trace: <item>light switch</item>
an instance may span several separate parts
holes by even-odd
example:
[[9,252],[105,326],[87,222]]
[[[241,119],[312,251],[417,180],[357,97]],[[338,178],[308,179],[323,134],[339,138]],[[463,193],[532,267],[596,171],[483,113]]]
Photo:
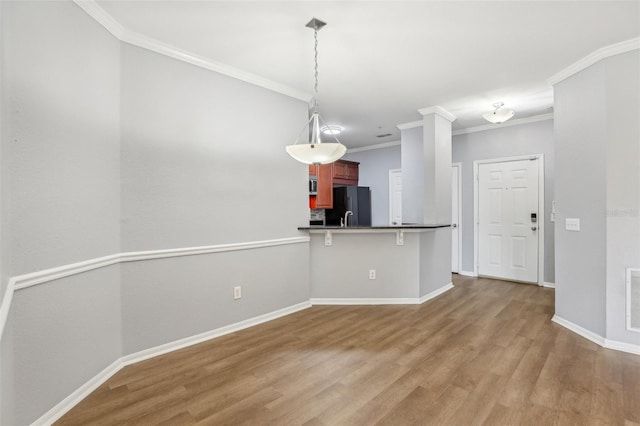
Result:
[[569,231],[580,231],[580,219],[578,218],[566,218],[565,221],[565,229]]

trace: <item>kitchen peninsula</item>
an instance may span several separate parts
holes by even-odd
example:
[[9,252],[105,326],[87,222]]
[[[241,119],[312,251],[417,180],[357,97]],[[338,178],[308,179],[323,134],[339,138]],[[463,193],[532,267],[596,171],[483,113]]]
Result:
[[313,304],[417,304],[422,303],[452,288],[450,268],[450,262],[442,262],[443,256],[447,259],[451,250],[451,233],[449,224],[415,225],[358,227],[316,226],[297,228],[310,233],[310,268],[311,300]]

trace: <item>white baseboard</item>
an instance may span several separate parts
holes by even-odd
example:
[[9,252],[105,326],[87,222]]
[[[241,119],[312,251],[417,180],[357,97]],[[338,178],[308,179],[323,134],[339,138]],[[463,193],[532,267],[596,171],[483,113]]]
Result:
[[605,347],[607,348],[616,350],[633,354],[640,355],[640,345],[631,344],[623,342],[607,339],[605,339]]
[[311,305],[384,305],[413,304],[418,304],[420,303],[418,298],[313,298],[310,299]]
[[171,342],[121,357],[92,378],[34,422],[31,425],[51,425],[105,382],[124,367],[150,358],[193,345],[218,337],[238,331],[285,316],[310,307],[311,303],[307,301],[287,307],[210,331]]
[[51,425],[79,403],[115,374],[122,369],[123,365],[120,358],[111,364],[72,393],[30,425],[32,426],[47,425]]
[[270,321],[311,307],[311,303],[307,301],[298,304],[232,324],[213,330],[196,335],[181,339],[128,355],[121,358],[123,366],[133,364],[138,362],[190,346],[228,334]]
[[547,288],[551,288],[555,289],[556,287],[555,288],[555,283],[549,282],[543,282],[543,287]]
[[421,304],[438,296],[454,287],[452,283],[449,283],[432,292],[418,298],[314,298],[310,299],[311,305],[391,305],[414,304]]
[[453,282],[452,284],[451,282],[446,285],[421,297],[419,299],[419,303],[421,304],[438,296],[453,288],[454,288]]
[[552,316],[552,321],[587,339],[599,345],[604,347],[605,342],[605,338],[572,322],[565,319],[556,315]]
[[477,273],[476,275],[475,272],[471,271],[467,271],[461,270],[460,272],[459,270],[459,275],[471,277],[477,277]]
[[553,316],[552,321],[589,340],[605,348],[640,355],[640,345],[638,345],[607,339],[580,326],[556,315]]

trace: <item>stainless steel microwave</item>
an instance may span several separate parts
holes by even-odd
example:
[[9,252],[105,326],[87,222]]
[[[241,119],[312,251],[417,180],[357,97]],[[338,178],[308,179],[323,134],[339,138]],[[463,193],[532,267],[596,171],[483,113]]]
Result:
[[312,195],[316,195],[317,193],[317,186],[318,182],[317,181],[317,177],[313,176],[309,178],[309,194]]

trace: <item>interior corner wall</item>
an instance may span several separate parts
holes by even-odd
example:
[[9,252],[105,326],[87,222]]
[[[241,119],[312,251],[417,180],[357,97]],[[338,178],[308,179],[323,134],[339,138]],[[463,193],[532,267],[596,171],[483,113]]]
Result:
[[423,126],[401,130],[401,157],[402,179],[402,220],[404,224],[424,224],[425,197],[425,166],[423,134]]
[[606,338],[611,340],[632,344],[640,348],[640,332],[626,330],[626,268],[640,268],[640,51],[637,50],[607,58],[604,62],[606,77],[605,105],[607,109],[606,124],[607,141],[606,172],[607,180],[606,209],[607,255],[606,260],[607,272],[606,276],[607,286],[606,294],[607,318]]
[[[141,251],[248,242],[303,236],[296,228],[307,222],[307,167],[290,159],[284,151],[285,141],[293,140],[307,116],[307,103],[121,43],[72,1],[0,2],[2,49],[2,157],[2,240],[8,239],[10,255],[0,266],[4,278],[133,250]],[[133,262],[95,269],[16,291],[1,343],[0,424],[30,424],[125,354],[155,345],[309,300],[308,243],[222,253]],[[176,320],[175,327],[162,330],[152,321],[160,305],[162,318]],[[232,286],[243,285],[243,300],[233,301]],[[136,332],[149,337],[134,343]],[[255,271],[246,271],[255,261],[261,267]]]
[[389,209],[389,170],[401,168],[401,154],[400,145],[352,153],[348,153],[344,158],[347,160],[359,162],[359,186],[369,186],[371,190],[372,218],[372,226],[386,226],[390,224]]
[[495,159],[536,154],[544,154],[545,234],[544,282],[555,283],[554,232],[554,223],[550,221],[550,215],[554,198],[554,177],[555,169],[554,162],[553,119],[535,122],[458,135],[454,135],[452,141],[452,162],[461,162],[462,212],[461,230],[462,234],[462,271],[474,271],[474,227],[473,162],[477,160]]
[[[307,166],[290,159],[284,148],[287,141],[294,141],[299,124],[307,121],[306,103],[130,45],[122,45],[122,251],[154,250],[269,240],[303,236],[296,228],[308,222]],[[122,266],[124,354],[131,353],[294,305],[309,300],[308,244],[284,246],[132,263]],[[242,286],[242,300],[232,300],[234,286]]]
[[[606,230],[607,186],[607,146],[608,142],[607,127],[608,106],[606,102],[605,62],[601,61],[554,85],[555,188],[556,206],[555,246],[556,260],[556,315],[600,336],[606,336],[606,283],[607,245]],[[566,218],[579,218],[582,229],[578,232],[565,230]]]
[[[119,42],[72,2],[0,2],[2,18],[2,151],[2,238],[10,249],[1,266],[4,286],[8,277],[47,269],[119,252],[120,158],[119,129],[120,85]],[[109,267],[18,291],[14,294],[2,345],[2,424],[29,424],[116,359],[121,354],[120,279],[117,267]]]

